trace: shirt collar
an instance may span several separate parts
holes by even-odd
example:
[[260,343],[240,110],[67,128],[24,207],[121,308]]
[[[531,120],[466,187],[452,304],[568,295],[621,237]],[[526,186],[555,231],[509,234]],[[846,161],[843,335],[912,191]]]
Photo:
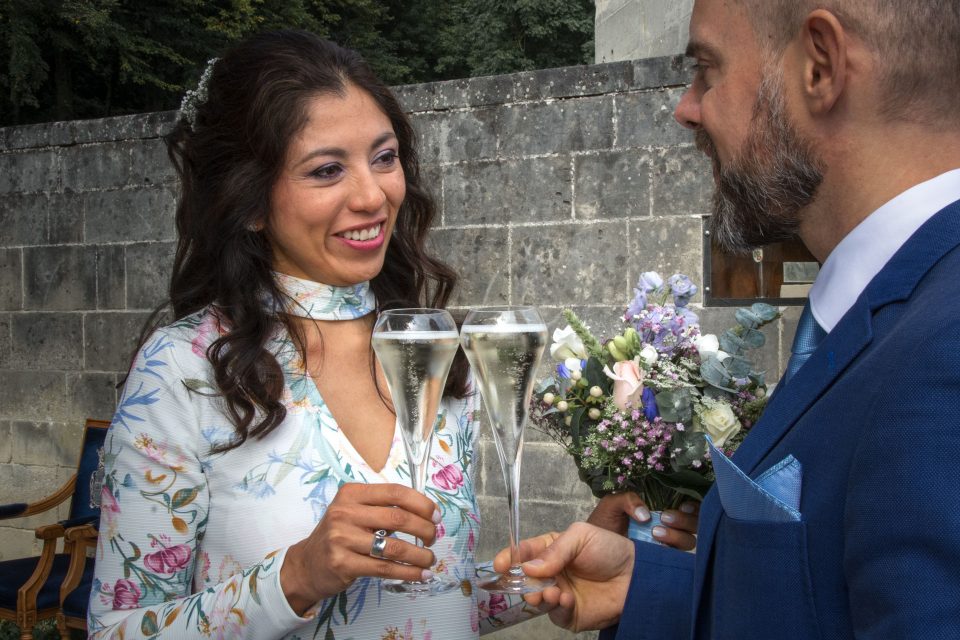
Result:
[[809,294],[811,312],[825,332],[830,332],[853,305],[870,282],[893,256],[926,221],[939,211],[960,198],[960,169],[955,169],[912,187],[889,201],[871,214],[841,240],[823,264]]

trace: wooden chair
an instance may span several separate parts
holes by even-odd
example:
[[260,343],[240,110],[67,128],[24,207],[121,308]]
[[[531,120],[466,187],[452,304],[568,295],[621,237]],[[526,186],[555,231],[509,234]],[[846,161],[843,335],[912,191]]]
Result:
[[[43,542],[40,556],[16,559],[0,562],[0,619],[14,622],[21,629],[21,640],[32,640],[34,627],[38,621],[55,617],[60,609],[60,586],[67,575],[76,541],[65,538],[66,530],[99,521],[100,511],[100,492],[103,479],[103,447],[109,422],[87,419],[84,430],[77,472],[54,493],[36,502],[0,505],[0,520],[26,517],[48,511],[70,498],[71,502],[67,520],[38,527],[34,535]],[[57,553],[57,545],[60,538],[65,539],[62,553]],[[91,576],[93,563],[91,559],[88,563]]]

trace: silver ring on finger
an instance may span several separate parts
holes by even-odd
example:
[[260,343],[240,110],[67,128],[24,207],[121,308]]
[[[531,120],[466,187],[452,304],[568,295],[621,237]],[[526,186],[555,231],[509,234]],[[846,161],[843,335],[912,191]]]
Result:
[[387,543],[387,530],[381,529],[374,532],[373,536],[373,540],[370,553],[369,555],[376,558],[384,559],[384,553]]

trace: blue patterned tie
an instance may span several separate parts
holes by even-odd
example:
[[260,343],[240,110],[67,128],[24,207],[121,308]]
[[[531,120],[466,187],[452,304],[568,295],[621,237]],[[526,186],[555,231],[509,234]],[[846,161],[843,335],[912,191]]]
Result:
[[791,350],[792,354],[789,360],[783,378],[783,384],[787,384],[792,377],[801,367],[815,350],[827,334],[820,326],[812,314],[809,299],[804,307],[800,317]]

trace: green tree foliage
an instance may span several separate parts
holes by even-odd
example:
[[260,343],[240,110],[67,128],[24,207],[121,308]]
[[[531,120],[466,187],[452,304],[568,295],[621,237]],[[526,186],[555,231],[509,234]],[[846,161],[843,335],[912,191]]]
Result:
[[194,86],[207,60],[233,42],[259,30],[284,27],[304,28],[360,51],[375,70],[390,85],[586,63],[592,59],[593,1],[585,0],[245,0],[0,0],[0,126],[41,121],[87,118],[176,108],[185,89]]

